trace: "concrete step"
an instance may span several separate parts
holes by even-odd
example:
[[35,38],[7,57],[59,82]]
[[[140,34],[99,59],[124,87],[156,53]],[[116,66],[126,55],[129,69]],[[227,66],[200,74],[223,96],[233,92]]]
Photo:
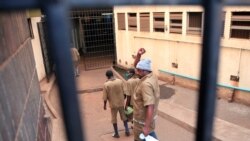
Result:
[[[197,113],[180,105],[174,103],[166,102],[160,102],[159,105],[158,112],[159,116],[160,116],[170,121],[195,134],[196,126],[196,121]],[[224,141],[250,141],[250,130],[242,127],[223,120],[216,118],[215,117],[214,124],[214,128],[213,137],[215,140]]]

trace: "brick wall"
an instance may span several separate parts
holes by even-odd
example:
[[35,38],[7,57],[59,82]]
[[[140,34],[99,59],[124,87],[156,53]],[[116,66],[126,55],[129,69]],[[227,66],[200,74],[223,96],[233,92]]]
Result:
[[28,25],[26,17],[25,12],[17,11],[15,12],[0,13],[0,114],[0,141],[34,141],[39,140],[44,141],[50,140],[50,134],[48,133],[46,119],[43,118],[44,110],[42,105],[42,101],[40,93],[40,89],[37,75],[35,67],[34,55],[33,54],[31,42],[29,36],[29,32]]

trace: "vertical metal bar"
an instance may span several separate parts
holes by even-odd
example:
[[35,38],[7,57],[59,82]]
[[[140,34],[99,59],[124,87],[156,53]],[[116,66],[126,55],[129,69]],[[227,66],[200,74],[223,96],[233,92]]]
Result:
[[69,16],[67,12],[69,11],[67,5],[61,2],[56,4],[54,3],[47,3],[43,8],[46,14],[48,22],[48,29],[50,45],[52,50],[53,58],[55,62],[56,66],[56,73],[57,79],[63,111],[64,119],[65,122],[68,141],[83,141],[82,130],[82,126],[80,118],[79,110],[76,92],[76,87],[73,72],[73,67],[71,59],[69,43],[70,42],[69,34],[70,36],[69,29],[69,22],[67,18]]
[[212,133],[214,117],[215,110],[216,90],[218,63],[219,59],[220,43],[221,26],[222,0],[205,0],[203,4],[205,11],[205,21],[203,41],[202,58],[201,77],[199,95],[199,105],[197,126],[196,137],[196,141],[212,141]]

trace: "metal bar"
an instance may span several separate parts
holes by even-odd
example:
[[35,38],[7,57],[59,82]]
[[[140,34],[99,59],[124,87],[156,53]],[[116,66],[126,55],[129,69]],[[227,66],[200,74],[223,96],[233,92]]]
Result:
[[241,6],[245,6],[250,5],[250,1],[248,0],[226,0],[222,3],[224,3],[224,5],[229,5],[238,6],[236,5]]
[[69,2],[72,7],[108,7],[116,5],[153,5],[151,4],[158,5],[166,4],[171,5],[200,5],[202,4],[202,0],[70,0]]
[[[201,5],[202,1],[203,0],[164,0],[166,1],[160,0],[113,0],[84,0],[86,1],[80,0],[70,0],[69,3],[72,7],[108,7],[116,5],[153,5],[151,4],[158,5],[163,5],[161,4],[170,5]],[[13,10],[22,9],[35,8],[39,8],[40,6],[39,0],[1,0],[0,3],[0,10]],[[248,0],[227,0],[223,3],[226,5],[234,5],[243,6],[250,5],[250,1]]]
[[40,1],[38,0],[0,0],[0,10],[14,10],[23,9],[32,8],[36,8],[40,7]]
[[55,4],[46,4],[43,8],[47,17],[50,46],[52,50],[52,55],[56,65],[56,73],[59,89],[63,112],[66,129],[68,141],[83,141],[82,123],[81,123],[77,98],[76,87],[73,72],[73,66],[71,58],[69,43],[69,22],[67,17],[69,17],[68,13],[69,9],[64,3],[59,3]]
[[203,5],[205,12],[205,21],[203,41],[202,57],[201,74],[200,88],[199,93],[198,118],[197,122],[196,141],[212,141],[212,133],[214,117],[215,109],[216,91],[217,75],[219,58],[220,44],[220,38],[222,22],[221,21],[222,5],[222,1],[218,0],[205,0]]
[[[100,0],[84,0],[86,1],[80,0],[70,0],[69,2],[71,6],[76,7],[108,7],[116,5],[163,5],[161,4],[168,5],[202,5],[203,0],[104,0],[106,1]],[[250,1],[248,0],[225,0],[224,2],[224,6],[225,5],[243,6],[250,5]]]

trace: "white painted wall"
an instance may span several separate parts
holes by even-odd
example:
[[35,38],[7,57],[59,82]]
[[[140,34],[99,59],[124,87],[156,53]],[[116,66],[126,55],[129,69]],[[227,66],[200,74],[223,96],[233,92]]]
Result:
[[43,59],[41,47],[39,34],[38,31],[37,23],[40,22],[41,18],[42,17],[31,17],[32,26],[34,37],[34,39],[31,39],[32,46],[35,60],[37,73],[39,81],[40,81],[46,76],[45,71]]
[[[199,79],[201,58],[202,40],[202,36],[186,35],[187,19],[187,12],[203,11],[202,7],[194,6],[118,6],[114,8],[116,40],[117,54],[117,63],[126,67],[132,67],[133,61],[132,54],[136,54],[137,50],[142,47],[147,51],[143,58],[150,58],[152,61],[153,70],[157,75],[159,69],[177,73],[186,76]],[[223,9],[226,13],[226,17],[224,33],[224,37],[221,38],[221,45],[219,75],[218,82],[227,85],[232,85],[230,79],[230,75],[239,75],[240,77],[239,87],[250,88],[250,44],[250,40],[230,38],[231,11],[250,11],[250,7],[234,7],[230,6]],[[137,23],[139,24],[139,12],[150,12],[150,23],[153,23],[152,12],[165,12],[165,25],[169,30],[169,12],[183,12],[183,23],[182,34],[173,34],[166,30],[165,33],[157,33],[152,31],[152,24],[151,26],[150,32],[140,32],[139,30],[140,26],[137,24],[137,31],[128,31],[127,14],[129,12],[137,12]],[[125,13],[126,26],[126,30],[118,30],[117,21],[117,13]],[[172,67],[173,62],[178,64],[178,69]],[[129,62],[126,66],[125,61]]]

